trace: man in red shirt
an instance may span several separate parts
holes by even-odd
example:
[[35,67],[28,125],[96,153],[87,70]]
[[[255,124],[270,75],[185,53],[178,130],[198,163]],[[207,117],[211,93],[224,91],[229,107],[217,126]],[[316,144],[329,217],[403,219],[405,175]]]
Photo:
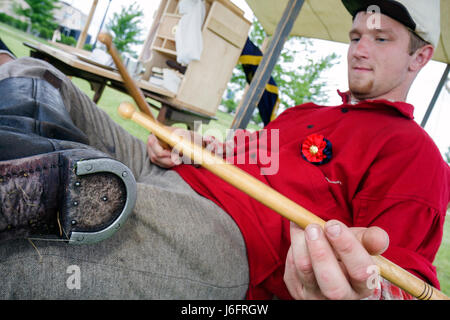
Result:
[[[261,176],[259,172],[262,165],[237,164],[244,170],[258,177],[271,186],[329,222],[323,231],[318,225],[310,225],[304,231],[274,214],[248,197],[226,185],[207,171],[186,166],[173,167],[196,191],[217,203],[235,219],[246,239],[251,279],[249,296],[256,298],[267,297],[274,293],[281,297],[288,297],[281,283],[282,273],[290,296],[301,299],[356,299],[369,296],[376,297],[404,294],[384,282],[382,291],[374,291],[366,285],[370,274],[367,270],[373,263],[369,254],[380,253],[435,286],[440,287],[432,263],[441,241],[449,195],[449,168],[430,138],[413,120],[413,107],[405,102],[410,87],[418,73],[432,57],[439,35],[439,1],[342,1],[354,18],[348,53],[349,92],[342,94],[343,105],[336,107],[322,107],[311,103],[289,109],[266,127],[264,131],[270,137],[272,130],[279,130],[279,171],[274,175]],[[149,141],[149,154],[158,164],[168,167],[174,165],[168,153],[160,148],[152,137]],[[264,140],[260,145],[271,139],[256,132],[249,138]],[[374,3],[382,14],[377,16],[367,10]],[[249,141],[239,152],[254,153]]]

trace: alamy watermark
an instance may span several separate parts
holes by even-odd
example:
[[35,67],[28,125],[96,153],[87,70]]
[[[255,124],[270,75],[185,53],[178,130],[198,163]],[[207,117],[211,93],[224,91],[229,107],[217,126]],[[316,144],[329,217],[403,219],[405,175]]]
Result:
[[70,290],[80,290],[81,288],[81,270],[79,266],[75,265],[71,265],[67,267],[66,272],[66,273],[71,275],[66,279],[66,287]]
[[377,29],[381,29],[381,10],[379,6],[375,5],[372,5],[368,7],[366,13],[371,14],[369,18],[368,18],[366,22],[367,24],[367,28],[370,30]]
[[376,265],[372,265],[368,267],[366,271],[369,276],[367,280],[366,281],[366,285],[368,289],[373,290],[377,289],[381,289],[381,283],[380,268]]
[[[260,169],[261,175],[274,175],[278,173],[279,167],[279,129],[263,129],[253,133],[246,130],[237,130],[227,129],[224,137],[222,131],[212,128],[208,128],[202,135],[198,134],[193,134],[183,129],[175,129],[171,134],[182,138],[179,143],[173,146],[171,156],[173,161],[178,164],[182,162],[186,164],[201,165],[210,161],[210,157],[189,157],[178,150],[182,150],[185,143],[193,143],[200,146],[231,164],[240,165],[244,164],[257,165]],[[201,122],[196,122],[194,127],[201,126]],[[230,136],[235,138],[227,140],[225,139]]]

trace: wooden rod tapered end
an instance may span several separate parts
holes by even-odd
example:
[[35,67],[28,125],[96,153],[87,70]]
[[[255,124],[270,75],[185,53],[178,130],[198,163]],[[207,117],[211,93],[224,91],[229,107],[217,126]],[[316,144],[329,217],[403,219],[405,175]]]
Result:
[[136,111],[135,107],[130,103],[128,102],[123,102],[119,105],[118,112],[119,114],[122,118],[127,119],[131,119],[133,115]]
[[98,40],[104,44],[109,48],[111,46],[112,42],[112,36],[110,34],[106,33],[100,33],[98,36]]

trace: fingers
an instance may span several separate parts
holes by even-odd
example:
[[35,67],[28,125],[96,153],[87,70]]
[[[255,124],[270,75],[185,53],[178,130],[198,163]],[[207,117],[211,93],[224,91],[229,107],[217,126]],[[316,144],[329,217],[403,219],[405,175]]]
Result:
[[[181,163],[192,164],[191,159],[178,152],[177,151],[177,144],[171,150],[167,150],[162,147],[156,135],[150,134],[147,141],[147,152],[151,162],[163,168],[169,168],[181,164]],[[191,141],[194,143],[219,156],[223,156],[223,143],[222,143],[212,136],[203,136],[195,132],[175,127],[167,127],[167,129],[177,136],[181,137],[186,141]],[[197,166],[199,164],[193,163]]]
[[306,243],[305,232],[294,223],[291,222],[290,233],[291,231],[291,246],[287,256],[284,280],[291,295],[296,299],[305,299],[309,300],[314,299],[323,299],[325,298],[321,292],[316,280],[316,279]]
[[303,283],[299,275],[298,268],[295,262],[298,259],[294,255],[292,245],[287,253],[285,271],[283,279],[289,292],[293,298],[297,300],[301,300],[305,299],[303,292]]
[[157,138],[152,134],[148,136],[147,147],[147,151],[150,161],[155,164],[161,167],[166,168],[170,168],[177,165],[181,164],[181,160],[179,156],[175,153],[169,150],[163,148],[160,144]]
[[386,231],[378,227],[374,226],[367,228],[357,227],[351,228],[351,230],[355,236],[363,245],[370,255],[379,255],[385,252],[389,245],[389,237]]
[[[175,145],[171,151],[163,148],[156,136],[152,134],[148,136],[147,147],[147,152],[151,162],[163,168],[169,168],[181,164],[181,163],[192,164],[191,159],[177,152],[177,145]],[[196,144],[204,147],[213,153],[222,156],[223,152],[223,144],[214,137],[210,136],[203,137],[197,133],[179,128],[169,127],[168,128],[171,132],[177,136],[181,137],[186,141],[192,141]]]
[[338,300],[357,298],[346,276],[342,270],[333,250],[324,232],[320,226],[315,224],[309,224],[305,230],[306,234],[306,240],[308,251],[310,255],[311,262],[318,285],[323,295],[329,299]]
[[284,280],[289,291],[295,299],[359,299],[364,298],[372,294],[374,289],[373,282],[374,263],[370,254],[378,254],[384,251],[389,243],[387,233],[378,227],[364,228],[350,228],[337,221],[328,221],[323,229],[319,225],[311,224],[303,231],[293,223],[291,223],[291,246],[287,256]]
[[[350,295],[337,291],[347,297],[355,296],[358,297],[364,297],[370,295],[374,291],[367,286],[367,281],[370,276],[370,268],[374,266],[374,262],[368,252],[351,230],[342,223],[335,220],[325,223],[325,234],[328,241],[342,262],[348,275],[348,281],[351,285]],[[379,228],[369,232],[370,228],[363,231],[362,238],[374,238],[378,239],[380,234],[382,239],[386,240],[384,233],[380,233]],[[332,287],[336,285],[344,285],[342,279],[336,273],[337,278]],[[371,249],[376,249],[379,244],[383,245],[382,249],[386,246],[382,241],[377,240],[377,244]],[[367,232],[368,236],[363,235]],[[333,263],[328,260],[327,263]],[[320,286],[320,281],[318,281]]]
[[230,141],[226,141],[225,143],[220,141],[213,136],[204,136],[203,139],[203,146],[204,148],[217,156],[222,157],[225,155],[223,154],[228,155],[232,151],[234,146],[234,142]]
[[379,255],[385,252],[389,246],[389,237],[386,231],[378,227],[370,227],[363,232],[362,238],[361,242],[368,252],[372,255]]

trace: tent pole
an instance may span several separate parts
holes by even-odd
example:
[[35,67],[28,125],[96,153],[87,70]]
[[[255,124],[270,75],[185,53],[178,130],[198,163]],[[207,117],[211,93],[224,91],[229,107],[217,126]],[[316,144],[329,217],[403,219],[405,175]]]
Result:
[[450,64],[447,64],[446,68],[441,79],[439,83],[432,99],[424,117],[421,123],[421,127],[424,128],[434,107],[441,92],[447,80],[449,74],[450,68]]
[[83,48],[85,43],[88,32],[89,27],[91,23],[92,19],[98,3],[98,0],[94,0],[91,7],[87,21],[81,34],[78,39],[78,41],[76,47],[76,48],[81,49]]
[[109,2],[107,6],[106,10],[102,19],[102,21],[100,25],[99,30],[97,34],[97,36],[92,47],[92,49],[95,49],[96,47],[98,35],[102,32],[102,30],[106,16],[110,6],[112,0],[109,0]]
[[237,112],[232,124],[231,129],[246,128],[250,120],[254,110],[258,104],[264,92],[265,87],[269,80],[274,67],[283,48],[284,44],[288,37],[292,29],[293,25],[299,14],[305,0],[289,0],[287,5],[274,33],[271,41],[254,76],[246,94],[243,98],[242,106]]

